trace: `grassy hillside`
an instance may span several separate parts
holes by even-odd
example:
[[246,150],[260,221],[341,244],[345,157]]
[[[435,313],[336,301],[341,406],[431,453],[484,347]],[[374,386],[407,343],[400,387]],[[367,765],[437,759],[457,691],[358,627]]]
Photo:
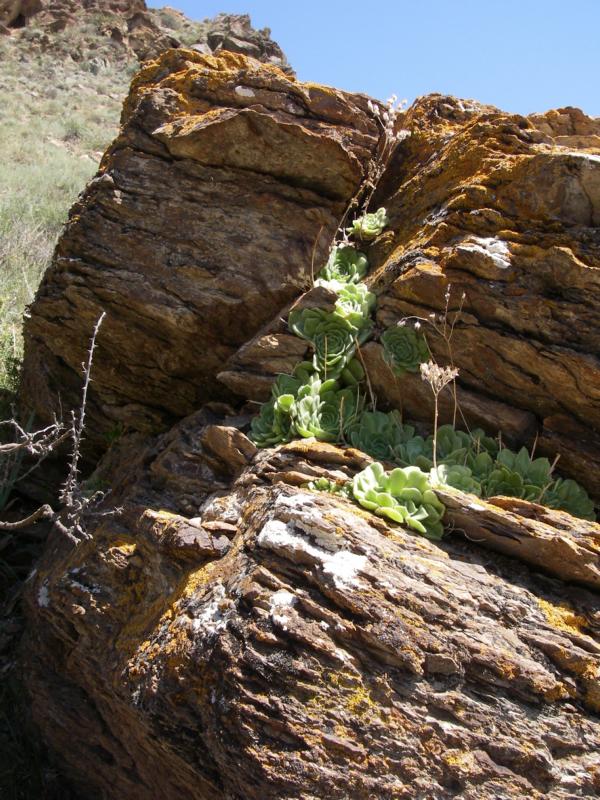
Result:
[[[58,235],[66,219],[69,207],[95,171],[102,152],[117,131],[121,104],[131,77],[137,66],[135,62],[112,62],[95,58],[93,52],[77,63],[70,55],[60,59],[56,53],[28,52],[23,42],[0,37],[0,187],[0,389],[13,389],[22,349],[21,322],[25,307],[33,298],[41,276],[49,261]],[[65,38],[76,36],[78,31],[65,31]]]

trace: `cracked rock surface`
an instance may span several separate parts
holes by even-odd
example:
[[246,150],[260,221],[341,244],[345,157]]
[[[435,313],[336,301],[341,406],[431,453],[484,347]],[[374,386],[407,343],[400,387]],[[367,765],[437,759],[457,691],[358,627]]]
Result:
[[[120,135],[104,157],[100,172],[77,203],[27,320],[23,394],[39,419],[79,403],[80,369],[94,322],[106,310],[94,363],[86,430],[89,459],[104,454],[88,486],[111,489],[85,522],[90,538],[75,547],[55,530],[27,590],[28,628],[21,659],[36,721],[84,798],[115,800],[298,800],[590,798],[600,794],[600,526],[525,501],[444,491],[446,538],[434,543],[374,516],[342,496],[311,492],[306,484],[317,477],[344,482],[371,462],[357,450],[304,440],[259,452],[247,436],[253,403],[267,398],[275,375],[304,358],[305,342],[289,335],[284,319],[293,304],[327,308],[332,294],[311,285],[311,255],[320,263],[378,139],[366,98],[303,83],[241,54],[172,50],[145,67],[133,82]],[[457,391],[465,418],[517,446],[537,440],[538,452],[561,453],[560,469],[600,499],[599,194],[600,127],[573,108],[525,118],[435,94],[417,101],[400,119],[405,135],[373,202],[387,207],[391,227],[369,247],[369,286],[378,295],[376,335],[405,315],[440,314],[450,283],[449,322],[456,320],[452,355],[460,371]],[[377,398],[422,425],[432,418],[431,402],[419,377],[393,378],[376,338],[361,350]],[[430,336],[430,346],[442,364],[450,358],[442,338]],[[442,399],[441,422],[451,418],[454,404]]]
[[367,115],[366,98],[296,81],[277,69],[225,50],[217,57],[172,49],[138,73],[124,108],[121,134],[104,157],[99,173],[71,211],[70,220],[34,302],[25,332],[26,344],[23,396],[39,420],[76,404],[80,389],[80,368],[93,325],[103,308],[107,314],[95,361],[87,430],[89,447],[106,448],[106,435],[117,427],[144,431],[161,430],[208,400],[229,399],[232,393],[213,379],[225,361],[307,285],[314,242],[317,256],[322,259],[345,207],[362,180],[364,165],[377,141],[376,125]]
[[[74,549],[55,535],[29,590],[30,622],[24,663],[37,721],[86,797],[159,799],[192,798],[558,798],[593,797],[600,789],[599,603],[597,558],[600,526],[521,502],[504,508],[455,491],[444,496],[452,535],[441,545],[388,525],[347,500],[302,488],[310,478],[351,476],[369,461],[362,453],[312,442],[296,443],[258,454],[240,429],[246,422],[221,407],[196,413],[155,442],[126,437],[100,468],[117,487],[108,505],[122,507],[122,514],[97,521],[92,540]],[[570,573],[554,549],[556,539],[580,561],[581,574]],[[528,542],[529,566],[519,558],[519,542]],[[586,569],[581,551],[593,552],[596,564]]]

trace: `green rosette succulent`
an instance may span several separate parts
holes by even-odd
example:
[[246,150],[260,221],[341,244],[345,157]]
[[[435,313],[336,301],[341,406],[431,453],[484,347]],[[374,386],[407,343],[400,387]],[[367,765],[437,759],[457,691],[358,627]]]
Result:
[[[393,460],[401,466],[415,465],[427,473],[433,466],[432,455],[432,446],[429,441],[418,435],[411,435],[408,439],[394,448]],[[410,426],[404,425],[405,430],[409,428],[414,431]]]
[[365,378],[365,372],[358,358],[353,358],[343,370],[339,379],[342,384],[349,387],[358,387]]
[[347,233],[359,240],[366,241],[371,241],[380,235],[389,222],[385,208],[379,208],[375,213],[368,213],[354,220],[351,227],[347,228]]
[[481,485],[473,476],[471,470],[467,467],[459,465],[453,465],[441,464],[437,468],[430,471],[430,481],[433,487],[438,487],[449,486],[465,492],[481,496]]
[[[496,465],[482,486],[484,496],[489,497],[498,496],[502,495],[527,499],[523,479],[519,473],[512,471],[506,467],[501,465]],[[536,499],[533,495],[530,499]]]
[[370,334],[372,329],[372,323],[370,319],[365,320],[362,328],[358,329],[347,320],[339,316],[334,312],[327,312],[321,309],[308,308],[290,312],[288,319],[288,324],[291,330],[299,336],[311,342],[314,349],[313,362],[314,369],[327,378],[338,378],[354,355],[357,343],[362,344]]
[[532,459],[527,449],[524,447],[517,453],[505,448],[499,452],[493,469],[484,484],[484,491],[487,496],[502,494],[518,497],[531,501],[539,501],[543,492],[552,482],[550,462],[545,458]]
[[408,434],[399,418],[398,412],[385,413],[377,411],[365,411],[362,415],[355,428],[350,431],[349,437],[351,445],[377,459],[392,461],[397,448],[409,439],[414,430],[409,427]]
[[282,395],[291,395],[295,397],[301,385],[305,382],[302,378],[282,373],[277,376],[273,384],[271,392],[274,399],[276,399]]
[[376,299],[374,294],[368,291],[366,285],[362,283],[350,284],[340,286],[338,293],[338,299],[335,304],[335,312],[337,316],[348,321],[357,330],[361,330],[369,319],[375,304]]
[[326,264],[321,270],[318,275],[317,285],[331,281],[337,281],[346,284],[353,283],[357,283],[363,279],[367,273],[369,267],[367,258],[364,253],[357,251],[354,247],[348,246],[337,246],[332,249]]
[[381,464],[376,462],[355,476],[352,486],[353,496],[358,503],[378,515],[411,528],[432,539],[440,539],[443,534],[442,518],[445,512],[445,508],[432,489],[428,476],[417,467],[397,468],[387,474]]
[[578,483],[570,479],[563,479],[559,478],[554,482],[544,494],[542,499],[543,503],[549,507],[566,511],[573,516],[589,520],[595,521],[594,505],[587,493]]
[[296,365],[293,371],[293,378],[298,379],[301,386],[309,382],[310,378],[314,375],[314,369],[312,361],[302,361]]
[[482,485],[486,482],[494,468],[495,461],[488,451],[476,452],[472,451],[467,454],[465,465],[470,469],[475,479]]
[[499,451],[496,462],[521,475],[526,485],[530,485],[541,489],[548,485],[551,481],[552,466],[547,458],[539,458],[533,459],[526,448],[524,447],[516,454],[512,451],[506,448]]
[[497,441],[493,438],[489,436],[480,428],[477,428],[470,431],[469,436],[471,440],[471,449],[475,455],[486,452],[495,458],[497,456],[499,449]]
[[258,447],[269,447],[289,441],[293,438],[294,432],[291,417],[295,402],[293,395],[284,394],[263,404],[259,414],[252,420],[250,437]]
[[322,381],[315,375],[300,389],[291,412],[293,428],[298,435],[305,438],[314,437],[321,441],[337,441],[353,423],[362,410],[364,402],[356,390],[349,388],[340,389],[338,383],[333,380]]
[[344,497],[351,498],[351,485],[349,482],[339,483],[326,478],[322,477],[309,482],[306,487],[316,492],[317,491],[326,492],[331,494],[340,495]]
[[428,360],[429,352],[425,338],[413,328],[406,325],[389,326],[380,338],[384,348],[384,358],[394,373],[399,376],[407,372],[418,372],[421,364]]

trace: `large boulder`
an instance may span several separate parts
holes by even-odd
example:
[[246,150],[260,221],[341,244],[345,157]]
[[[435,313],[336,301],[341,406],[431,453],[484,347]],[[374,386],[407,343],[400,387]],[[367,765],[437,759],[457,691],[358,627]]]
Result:
[[570,798],[595,796],[600,790],[600,711],[599,568],[600,526],[519,501],[477,501],[459,492],[446,493],[449,528],[457,530],[441,545],[386,524],[347,500],[301,488],[312,477],[350,477],[369,460],[358,452],[316,443],[295,443],[259,454],[240,430],[247,420],[214,406],[192,415],[156,442],[124,439],[95,475],[115,488],[89,529],[94,538],[76,548],[55,531],[28,591],[30,629],[24,647],[25,671],[38,724],[83,796],[123,800],[229,800],[455,798]]
[[[374,150],[378,133],[365,98],[298,82],[243,55],[170,51],[141,72],[124,107],[122,133],[104,158],[101,171],[76,206],[27,321],[23,397],[40,417],[77,404],[87,339],[101,310],[108,312],[96,353],[87,419],[90,450],[99,452],[116,439],[84,490],[108,492],[100,507],[90,507],[83,524],[89,537],[75,547],[57,524],[27,591],[29,625],[22,661],[36,720],[83,796],[110,800],[392,798],[585,798],[600,793],[600,640],[600,526],[521,500],[439,491],[446,508],[444,542],[432,542],[375,517],[345,497],[309,490],[311,479],[346,481],[371,461],[357,450],[305,440],[258,452],[247,436],[251,404],[267,397],[276,372],[290,370],[307,348],[285,328],[286,313],[293,304],[326,308],[336,297],[311,281]],[[391,227],[370,246],[370,285],[378,295],[376,335],[405,316],[436,317],[436,327],[454,326],[450,353],[443,336],[428,334],[432,352],[460,368],[457,396],[465,419],[519,444],[537,437],[537,448],[560,449],[562,471],[586,484],[597,497],[599,364],[597,123],[570,109],[530,119],[434,95],[417,102],[400,121],[406,132],[373,202],[387,206]],[[395,380],[375,340],[361,349],[373,391],[422,425],[432,417],[432,402],[418,377]],[[453,416],[453,402],[442,401],[441,419]]]
[[[526,118],[470,102],[434,95],[418,100],[400,120],[405,133],[372,204],[386,206],[391,227],[368,251],[372,268],[367,281],[377,296],[377,320],[380,332],[404,318],[421,318],[431,348],[438,361],[459,367],[458,397],[464,422],[484,427],[495,436],[500,430],[511,444],[535,443],[539,453],[560,457],[560,469],[580,482],[600,500],[600,123],[571,108]],[[269,326],[230,358],[220,379],[250,400],[264,400],[291,338],[278,314]],[[362,354],[379,401],[403,410],[410,418],[430,423],[433,416],[433,395],[417,374],[395,380],[383,357],[381,344],[370,342]],[[456,412],[449,394],[441,401],[441,422],[451,422]],[[443,335],[454,325],[450,351]],[[427,323],[433,313],[439,333]]]
[[227,50],[215,57],[174,49],[147,66],[135,79],[123,112],[121,134],[104,157],[100,171],[71,211],[70,219],[30,311],[26,327],[22,398],[41,421],[78,404],[82,363],[94,323],[103,310],[107,313],[94,363],[87,429],[88,446],[100,450],[112,430],[160,430],[208,400],[232,398],[231,393],[214,379],[226,360],[310,282],[312,254],[322,260],[345,207],[360,183],[377,139],[377,127],[367,113],[367,98],[294,80],[275,68]]

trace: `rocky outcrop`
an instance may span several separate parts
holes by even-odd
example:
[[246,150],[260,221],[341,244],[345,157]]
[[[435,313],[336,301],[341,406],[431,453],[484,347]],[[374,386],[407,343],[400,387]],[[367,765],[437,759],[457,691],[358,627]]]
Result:
[[223,50],[234,52],[249,56],[278,67],[289,73],[293,73],[285,55],[277,43],[271,39],[271,32],[268,28],[258,31],[252,29],[250,15],[232,15],[223,13],[218,15],[212,20],[206,36],[206,43],[193,46],[203,52],[209,51],[215,54]]
[[80,366],[94,322],[102,310],[107,311],[94,364],[94,378],[88,417],[88,443],[105,449],[107,434],[116,429],[159,430],[210,400],[232,398],[232,393],[213,379],[228,358],[310,282],[311,253],[322,259],[345,207],[358,186],[377,138],[377,128],[367,114],[366,98],[299,82],[254,60],[224,51],[217,57],[173,49],[138,75],[124,109],[122,133],[103,159],[100,172],[73,209],[69,223],[36,298],[26,328],[23,398],[40,419],[78,403],[81,379]]
[[[289,333],[285,321],[291,307],[329,307],[336,297],[311,283],[376,145],[378,131],[365,98],[295,81],[279,70],[238,54],[172,50],[142,70],[124,107],[122,132],[102,161],[101,171],[78,202],[27,320],[22,398],[41,417],[79,403],[80,373],[90,331],[102,309],[107,312],[96,351],[86,427],[91,456],[111,446],[85,488],[109,492],[84,522],[89,537],[76,546],[55,528],[27,592],[29,627],[22,654],[36,721],[84,796],[110,800],[392,798],[586,798],[600,792],[600,640],[600,526],[521,500],[443,491],[445,540],[432,542],[372,515],[343,496],[310,491],[311,479],[346,481],[371,461],[355,449],[303,440],[260,452],[246,436],[255,403],[268,397],[273,379],[305,356],[305,342]],[[425,428],[432,418],[432,400],[417,376],[394,379],[377,336],[404,316],[420,316],[437,360],[460,367],[457,397],[462,416],[517,446],[527,441],[561,456],[562,473],[583,482],[598,499],[599,280],[597,123],[570,108],[529,119],[438,95],[419,100],[400,120],[406,132],[372,203],[387,207],[391,226],[369,247],[369,285],[378,296],[376,336],[359,351],[380,406],[391,405]],[[441,422],[455,414],[454,401],[441,397]]]
[[[527,118],[506,114],[493,108],[433,95],[416,102],[400,122],[406,132],[373,204],[387,207],[392,231],[383,235],[370,249],[371,274],[366,281],[378,297],[377,320],[380,331],[408,316],[429,320],[434,314],[439,331],[455,323],[450,353],[443,335],[424,323],[430,345],[439,362],[453,362],[460,370],[457,393],[465,420],[494,434],[501,430],[509,443],[537,443],[538,452],[560,457],[560,470],[577,478],[596,498],[600,498],[600,303],[600,150],[597,143],[600,124],[573,108]],[[290,338],[279,314],[265,330],[231,358],[220,378],[239,393],[254,400],[264,400]],[[382,357],[382,346],[372,341],[364,349],[364,357],[377,397],[415,420],[432,421],[433,397],[418,375],[396,380]],[[453,398],[442,396],[441,421],[452,421],[455,412]]]
[[9,27],[20,27],[26,24],[30,18],[41,11],[43,7],[43,0],[0,0],[0,24]]
[[[403,123],[411,134],[401,144],[392,175],[378,199],[387,206],[396,235],[371,282],[380,294],[377,316],[381,326],[393,325],[401,316],[442,314],[447,290],[451,283],[451,313],[464,301],[452,341],[453,360],[460,369],[460,384],[484,403],[491,398],[486,428],[498,430],[497,400],[535,416],[538,428],[538,444],[542,452],[562,455],[561,468],[570,468],[594,495],[600,498],[600,450],[595,439],[600,428],[600,313],[600,151],[597,147],[600,122],[591,120],[582,128],[580,111],[566,109],[532,120],[432,96],[409,111]],[[431,345],[440,358],[449,358],[442,337],[431,337]],[[585,130],[575,143],[562,132],[571,128]],[[407,398],[406,412],[416,410]]]
[[0,21],[8,26],[22,27],[31,21],[34,16],[43,15],[36,21],[51,22],[65,15],[71,15],[71,20],[78,11],[97,11],[112,14],[132,15],[139,12],[147,11],[145,0],[82,0],[30,0],[0,0]]
[[151,800],[223,798],[452,798],[567,798],[595,796],[599,789],[600,708],[599,569],[600,526],[519,501],[484,502],[455,491],[445,493],[451,536],[441,545],[389,526],[346,500],[301,488],[313,477],[349,477],[369,461],[362,453],[303,441],[258,454],[241,430],[248,420],[215,405],[191,416],[156,442],[122,441],[94,477],[116,487],[102,510],[123,509],[93,523],[93,539],[74,549],[55,533],[30,588],[26,669],[36,720],[86,797]]
[[[190,45],[199,52],[209,55],[225,50],[250,56],[280,68],[292,76],[293,71],[279,45],[271,39],[270,29],[255,30],[248,15],[217,14],[216,18],[195,22],[173,8],[151,9],[146,6],[145,0],[26,0],[0,0],[0,29],[5,34],[23,32],[22,42],[27,48],[29,57],[36,50],[53,51],[63,54],[71,44],[70,57],[79,62],[85,52],[98,63],[134,58],[142,61],[156,57],[166,49]],[[55,35],[68,28],[71,34],[68,41]],[[21,31],[28,26],[35,26],[35,31]]]

